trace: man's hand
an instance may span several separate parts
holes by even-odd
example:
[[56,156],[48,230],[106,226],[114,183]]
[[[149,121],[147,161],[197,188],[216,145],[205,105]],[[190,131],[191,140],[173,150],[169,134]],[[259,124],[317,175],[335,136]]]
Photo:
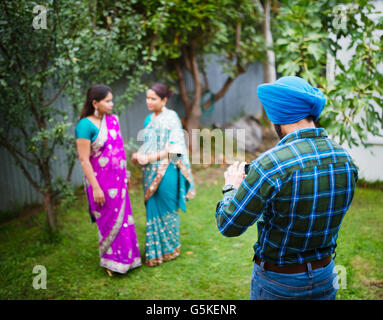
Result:
[[240,162],[236,161],[226,170],[224,174],[225,180],[225,185],[229,184],[233,185],[235,189],[237,189],[246,175],[244,171],[244,169],[246,162],[238,163]]

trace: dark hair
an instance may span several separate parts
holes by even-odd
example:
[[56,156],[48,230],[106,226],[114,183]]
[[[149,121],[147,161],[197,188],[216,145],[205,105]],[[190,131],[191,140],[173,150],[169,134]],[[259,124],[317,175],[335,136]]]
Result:
[[280,140],[285,136],[282,132],[281,127],[281,125],[279,124],[273,124],[274,126],[274,128]]
[[173,94],[173,91],[171,90],[165,85],[161,83],[155,83],[149,88],[152,90],[162,99],[166,98],[170,98]]
[[310,115],[305,118],[305,119],[310,122],[311,121],[315,122],[315,117],[311,115]]
[[[285,135],[283,134],[281,129],[281,125],[277,124],[273,124],[274,126],[274,128],[279,138],[282,139]],[[318,126],[316,125],[314,116],[310,115],[305,118],[308,122],[313,121],[316,128]]]
[[100,101],[104,99],[108,94],[108,93],[112,93],[112,92],[111,88],[105,85],[95,85],[88,89],[87,93],[86,100],[82,109],[80,119],[81,119],[88,116],[93,114],[95,110],[93,104],[93,100]]

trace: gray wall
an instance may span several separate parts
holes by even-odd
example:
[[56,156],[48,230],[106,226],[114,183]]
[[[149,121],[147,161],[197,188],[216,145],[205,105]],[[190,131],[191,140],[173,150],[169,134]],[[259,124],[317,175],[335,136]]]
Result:
[[[258,115],[261,111],[261,106],[256,94],[256,89],[263,79],[263,73],[261,64],[254,64],[249,67],[247,72],[239,76],[234,82],[224,97],[216,103],[213,114],[208,118],[206,117],[202,118],[201,124],[207,126],[214,124],[223,124],[244,113]],[[0,160],[1,164],[0,169],[0,211],[16,209],[27,204],[37,203],[42,201],[42,197],[35,191],[26,179],[21,171],[15,164],[13,159],[4,148],[0,148]],[[120,116],[120,122],[125,143],[132,137],[136,139],[138,131],[143,127],[144,119],[148,113],[145,102],[145,93],[141,93],[132,104],[128,106]],[[210,88],[212,92],[218,91],[226,79],[226,75],[222,71],[216,59],[213,55],[207,66],[207,72]],[[67,165],[63,150],[56,150],[56,157],[59,159],[53,161],[53,168],[54,176],[65,176],[67,171]],[[181,117],[185,114],[180,97],[175,94],[168,103],[168,107],[177,111]],[[78,185],[82,184],[83,174],[80,166],[77,160],[72,176],[72,181],[74,185]],[[119,81],[112,87],[115,94],[120,93],[127,84],[123,81]],[[56,103],[57,107],[63,109],[68,107],[64,99],[60,97]],[[38,172],[35,167],[27,166],[33,176],[38,177]],[[192,84],[191,77],[186,73],[187,85],[188,89],[192,89]],[[158,82],[163,79],[157,79]],[[74,132],[74,128],[70,129]]]

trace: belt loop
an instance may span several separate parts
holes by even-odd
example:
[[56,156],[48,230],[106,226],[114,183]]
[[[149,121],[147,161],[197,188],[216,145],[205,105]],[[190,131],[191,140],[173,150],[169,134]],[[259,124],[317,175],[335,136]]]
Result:
[[260,264],[261,272],[262,272],[266,271],[264,269],[265,260],[262,259]]
[[313,278],[312,270],[312,266],[310,262],[307,263],[308,274],[309,278],[313,279],[311,278]]

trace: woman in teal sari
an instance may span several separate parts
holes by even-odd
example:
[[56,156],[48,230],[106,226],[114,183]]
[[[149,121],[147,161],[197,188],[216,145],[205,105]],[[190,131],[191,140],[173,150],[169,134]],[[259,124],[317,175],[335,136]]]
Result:
[[145,264],[149,266],[156,266],[179,256],[181,247],[180,238],[180,220],[178,209],[186,210],[186,200],[192,199],[195,195],[195,190],[184,136],[180,119],[175,111],[166,108],[166,103],[172,93],[164,84],[156,83],[147,92],[146,104],[151,112],[145,120],[143,134],[143,144],[138,151],[132,157],[133,161],[142,165],[147,221],[147,226],[145,256]]

